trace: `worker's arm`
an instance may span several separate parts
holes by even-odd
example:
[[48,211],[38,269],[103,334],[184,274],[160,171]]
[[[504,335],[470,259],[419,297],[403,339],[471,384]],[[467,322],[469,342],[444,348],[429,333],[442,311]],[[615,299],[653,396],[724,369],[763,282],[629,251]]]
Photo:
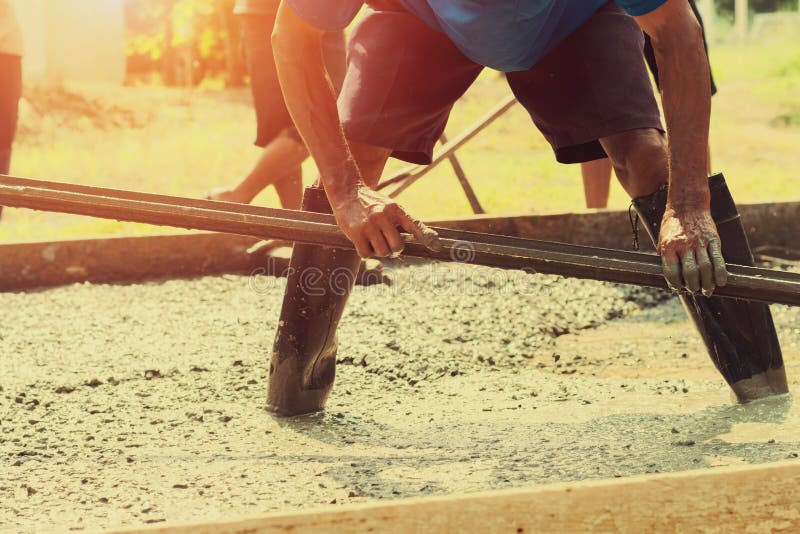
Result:
[[658,249],[661,255],[667,280],[675,288],[685,287],[693,292],[701,290],[708,295],[717,286],[724,286],[727,281],[727,272],[716,227],[710,213],[710,196],[707,173],[708,163],[708,144],[711,102],[709,66],[702,39],[702,29],[686,0],[667,0],[664,4],[647,14],[635,17],[642,29],[650,36],[659,70],[663,107],[667,125],[670,154],[669,192],[666,211],[662,224]]
[[306,144],[320,171],[323,184],[340,228],[354,244],[362,257],[385,256],[402,251],[404,242],[397,228],[413,234],[422,242],[430,242],[431,233],[390,198],[367,187],[363,180],[357,163],[353,157],[342,127],[337,106],[337,98],[323,59],[322,39],[324,32],[304,20],[284,1],[279,9],[272,41],[279,78],[286,103],[296,127]]

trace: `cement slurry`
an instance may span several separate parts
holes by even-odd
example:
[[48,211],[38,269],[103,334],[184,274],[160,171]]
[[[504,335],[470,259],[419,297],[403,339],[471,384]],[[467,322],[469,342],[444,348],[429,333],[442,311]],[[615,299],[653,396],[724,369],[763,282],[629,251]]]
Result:
[[[17,532],[82,530],[218,519],[349,503],[781,460],[800,455],[800,412],[789,396],[735,406],[675,299],[660,293],[613,285],[455,265],[401,265],[390,270],[393,286],[356,287],[340,332],[341,350],[337,381],[326,413],[288,420],[274,419],[263,410],[269,352],[283,292],[283,280],[234,276],[125,286],[75,286],[24,294],[0,294],[0,530]],[[793,390],[800,370],[800,309],[775,306]]]

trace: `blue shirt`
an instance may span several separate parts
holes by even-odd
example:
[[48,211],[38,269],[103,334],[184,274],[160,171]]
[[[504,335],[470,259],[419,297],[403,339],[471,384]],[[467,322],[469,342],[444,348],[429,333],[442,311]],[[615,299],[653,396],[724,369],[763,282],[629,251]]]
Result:
[[[592,16],[608,0],[400,0],[404,6],[434,29],[446,33],[464,54],[477,63],[505,72],[526,70],[531,67]],[[365,2],[361,0],[286,0],[296,13],[308,22],[322,30],[333,31],[341,30],[351,22]],[[632,16],[644,15],[660,7],[667,0],[615,0]]]

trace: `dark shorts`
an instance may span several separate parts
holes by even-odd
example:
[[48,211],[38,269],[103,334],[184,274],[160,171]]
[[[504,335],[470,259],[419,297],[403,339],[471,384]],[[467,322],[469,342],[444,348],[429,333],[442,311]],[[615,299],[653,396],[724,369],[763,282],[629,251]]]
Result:
[[[302,143],[302,141],[294,126],[284,100],[281,90],[271,44],[271,39],[279,2],[275,0],[274,5],[275,11],[268,15],[241,15],[242,39],[247,67],[251,80],[251,86],[257,122],[257,133],[255,145],[264,147],[284,132]],[[329,33],[324,36],[323,41],[327,67],[338,92],[341,86],[346,64],[346,51],[343,33]]]
[[[645,34],[644,56],[648,66],[653,75],[654,80],[660,91],[660,86],[659,73],[653,48],[649,36]],[[702,18],[694,0],[689,0],[689,3],[698,21],[703,29],[703,40],[707,58],[708,56],[708,47]],[[711,93],[713,97],[717,92],[717,88],[712,72],[710,76]]]
[[22,78],[21,57],[13,55],[0,54],[0,151],[6,151],[11,148],[16,134],[18,115],[18,106],[22,91]]
[[[375,1],[354,31],[349,46],[348,69],[339,103],[340,114],[348,137],[353,140],[394,149],[393,156],[414,163],[430,164],[434,147],[445,127],[453,105],[473,83],[483,67],[466,58],[444,34],[435,31],[407,11],[395,0]],[[606,157],[598,139],[623,131],[646,128],[663,130],[651,84],[642,59],[643,34],[635,22],[611,1],[530,70],[507,74],[509,85],[553,148],[559,162],[575,163]]]

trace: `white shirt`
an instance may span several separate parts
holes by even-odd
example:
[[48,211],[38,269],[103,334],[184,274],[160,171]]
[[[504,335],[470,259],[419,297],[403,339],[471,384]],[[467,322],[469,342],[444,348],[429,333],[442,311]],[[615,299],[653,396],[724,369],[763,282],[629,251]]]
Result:
[[23,56],[24,50],[22,34],[15,12],[13,8],[8,0],[0,0],[0,54]]

